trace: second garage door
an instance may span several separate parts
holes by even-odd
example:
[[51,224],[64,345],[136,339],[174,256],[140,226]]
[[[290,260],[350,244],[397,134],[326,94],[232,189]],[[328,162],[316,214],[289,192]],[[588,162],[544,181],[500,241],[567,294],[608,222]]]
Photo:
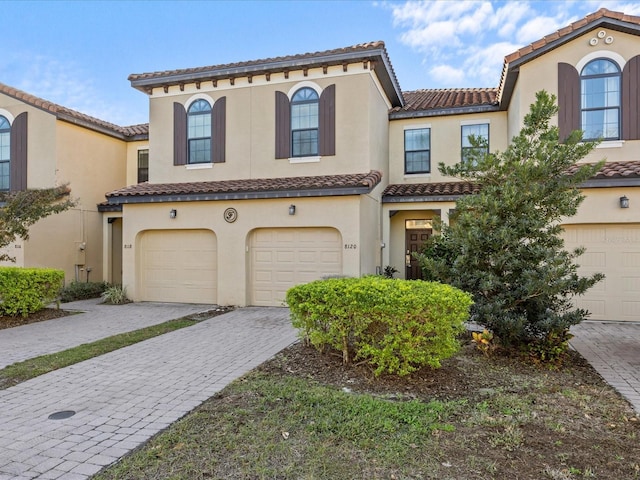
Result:
[[216,281],[217,277],[216,261],[217,257],[216,236],[211,230],[153,230],[141,233],[139,245],[140,263],[140,298],[144,301],[198,303],[213,304],[217,301]]
[[576,260],[580,267],[579,274],[588,275],[598,272],[604,273],[606,278],[587,291],[585,295],[576,298],[576,305],[591,311],[590,319],[616,321],[623,320],[640,321],[640,225],[577,225],[565,226],[565,247],[569,250],[581,246],[586,247],[586,253]]
[[252,305],[265,306],[281,306],[284,302],[286,291],[293,286],[322,278],[323,276],[342,273],[342,239],[340,233],[332,228],[275,228],[273,229],[258,229],[253,232],[250,241],[251,268],[250,279],[250,301]]

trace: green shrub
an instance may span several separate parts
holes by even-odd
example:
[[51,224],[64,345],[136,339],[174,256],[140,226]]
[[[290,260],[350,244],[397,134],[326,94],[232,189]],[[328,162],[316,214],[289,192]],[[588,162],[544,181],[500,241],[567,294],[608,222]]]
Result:
[[31,268],[7,267],[0,267],[0,315],[20,315],[24,316],[42,309],[57,297],[64,283],[64,274],[63,270]]
[[126,287],[119,285],[112,285],[107,288],[101,295],[103,303],[118,305],[129,303],[130,301],[127,297],[126,291]]
[[64,287],[60,293],[60,299],[62,303],[94,298],[99,298],[102,294],[110,285],[106,282],[80,282],[74,281]]
[[374,366],[376,375],[384,372],[405,375],[425,365],[438,369],[441,360],[454,354],[459,348],[457,337],[464,329],[463,322],[469,318],[469,309],[472,303],[470,295],[450,286],[437,283],[372,277],[322,280],[294,287],[287,292],[286,298],[290,308],[294,327],[298,328],[303,339],[322,351],[330,347],[341,351],[344,364],[356,360],[364,360]]

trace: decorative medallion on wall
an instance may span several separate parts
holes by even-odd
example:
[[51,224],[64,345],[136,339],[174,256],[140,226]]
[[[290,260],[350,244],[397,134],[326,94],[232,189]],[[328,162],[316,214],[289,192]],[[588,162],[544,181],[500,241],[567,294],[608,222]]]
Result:
[[238,213],[237,215],[237,210],[234,208],[227,208],[224,212],[224,218],[226,222],[231,223],[235,222],[237,219]]
[[614,39],[612,35],[607,35],[606,31],[602,30],[600,30],[595,37],[594,37],[589,40],[589,45],[594,46],[598,45],[599,41],[603,40],[605,44],[609,45],[613,43]]

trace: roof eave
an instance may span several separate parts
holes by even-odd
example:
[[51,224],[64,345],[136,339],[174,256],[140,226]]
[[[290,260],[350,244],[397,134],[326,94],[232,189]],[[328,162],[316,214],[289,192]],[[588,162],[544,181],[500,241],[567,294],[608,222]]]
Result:
[[220,79],[293,70],[326,65],[339,65],[346,62],[351,63],[367,60],[381,63],[384,67],[383,72],[377,72],[382,85],[393,106],[401,106],[403,101],[400,88],[392,73],[391,65],[383,48],[325,55],[303,58],[268,62],[251,65],[223,68],[217,68],[196,72],[161,75],[146,78],[130,80],[131,86],[143,92],[148,94],[151,89],[168,85],[178,85],[216,79]]
[[454,107],[435,109],[428,109],[412,111],[407,111],[389,112],[389,120],[418,118],[439,116],[458,115],[499,111],[500,109],[499,105],[475,105],[473,106]]
[[446,195],[425,195],[403,196],[382,196],[382,203],[408,203],[431,202],[437,202],[456,201],[464,195],[470,195],[471,193],[466,194]]
[[178,202],[207,201],[239,200],[290,198],[360,195],[369,193],[374,187],[362,186],[360,187],[352,187],[320,189],[307,189],[280,191],[255,191],[233,192],[180,194],[134,195],[112,196],[108,197],[108,205]]

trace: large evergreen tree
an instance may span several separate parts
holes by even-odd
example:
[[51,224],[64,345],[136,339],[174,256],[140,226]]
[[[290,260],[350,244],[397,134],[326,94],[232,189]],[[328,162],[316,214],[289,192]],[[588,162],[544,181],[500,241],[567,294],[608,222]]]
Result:
[[448,167],[441,163],[439,167],[442,174],[479,184],[481,193],[460,198],[449,226],[439,223],[441,235],[434,236],[419,259],[427,277],[448,283],[474,294],[473,318],[497,335],[504,345],[515,346],[543,340],[552,334],[564,337],[569,327],[582,321],[589,313],[585,310],[573,308],[571,298],[584,292],[604,277],[600,273],[587,278],[578,276],[575,260],[584,250],[565,251],[560,221],[575,214],[584,197],[577,187],[594,174],[603,164],[573,166],[596,146],[592,142],[582,142],[581,132],[575,131],[563,143],[559,143],[558,128],[550,125],[551,118],[557,113],[556,98],[543,91],[536,94],[536,100],[524,120],[524,127],[504,152],[486,154],[481,140],[471,139],[475,149],[465,162]]
[[[16,192],[0,192],[0,249],[5,248],[18,238],[25,240],[29,238],[29,228],[39,220],[50,215],[62,212],[74,206],[75,202],[70,197],[70,190],[67,185],[43,189],[35,189]],[[0,261],[16,261],[6,252],[0,252]]]

